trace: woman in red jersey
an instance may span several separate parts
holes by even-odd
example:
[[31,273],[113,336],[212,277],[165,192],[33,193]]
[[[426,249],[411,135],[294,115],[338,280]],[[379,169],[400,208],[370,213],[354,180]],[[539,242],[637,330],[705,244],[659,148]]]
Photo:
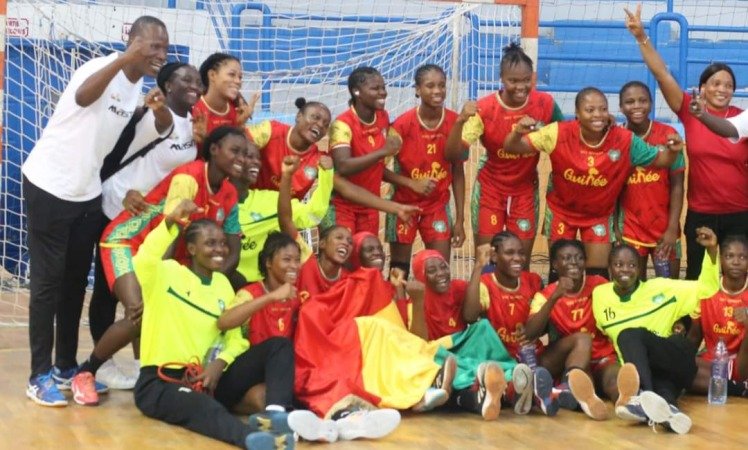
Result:
[[741,236],[728,236],[720,245],[720,254],[722,274],[719,291],[711,297],[700,301],[699,307],[691,314],[693,323],[689,332],[689,338],[696,346],[700,346],[703,338],[706,352],[696,358],[698,370],[691,391],[705,395],[708,391],[715,348],[720,338],[724,341],[729,355],[727,395],[748,397],[748,341],[745,337],[748,324],[748,240]]
[[[431,190],[430,194],[420,194],[407,187],[394,186],[393,201],[420,206],[423,212],[414,217],[410,223],[401,222],[394,214],[388,214],[386,220],[386,237],[390,244],[391,258],[390,266],[402,269],[407,280],[409,272],[413,241],[418,232],[427,248],[439,251],[446,260],[450,261],[450,239],[453,246],[460,247],[465,239],[463,224],[464,220],[464,170],[462,161],[452,163],[446,159],[445,152],[446,139],[457,117],[456,113],[444,107],[446,95],[446,75],[441,67],[433,64],[426,64],[418,68],[415,73],[416,97],[421,99],[420,105],[406,112],[396,119],[390,129],[390,134],[399,137],[402,143],[401,149],[395,157],[395,172],[415,181],[427,181]],[[454,227],[450,206],[450,185],[455,198],[455,214]]]
[[255,94],[249,103],[245,101],[240,92],[242,85],[242,69],[240,60],[232,55],[224,53],[213,53],[201,65],[199,69],[200,75],[205,92],[193,107],[192,112],[195,141],[201,145],[205,137],[218,127],[225,126],[242,126],[252,115],[259,94]]
[[[416,181],[396,174],[385,168],[384,158],[397,154],[401,146],[399,138],[386,136],[389,125],[389,116],[384,108],[387,94],[384,80],[379,72],[371,67],[359,67],[350,74],[348,80],[348,88],[351,95],[350,108],[335,119],[331,127],[330,146],[337,173],[351,183],[364,189],[374,196],[379,198],[382,180],[408,187],[419,193],[429,194],[432,188],[429,180]],[[323,221],[323,226],[328,227],[334,224],[346,226],[354,234],[360,231],[379,232],[379,213],[368,205],[364,205],[357,199],[342,197],[336,185],[336,194],[327,215]]]
[[538,186],[537,165],[540,157],[534,154],[518,155],[504,151],[504,140],[516,122],[527,114],[542,125],[563,119],[560,109],[551,96],[533,89],[533,62],[516,42],[504,48],[500,66],[502,89],[483,98],[477,102],[471,101],[465,104],[451,131],[446,148],[446,157],[454,161],[460,161],[473,143],[479,140],[486,150],[472,192],[471,213],[476,246],[489,243],[495,234],[504,230],[509,230],[521,238],[526,257],[525,270],[529,269],[530,256],[537,230],[538,202]]
[[[698,227],[708,227],[714,230],[721,242],[727,235],[739,235],[748,236],[748,140],[732,142],[715,134],[697,117],[689,113],[689,106],[695,96],[683,91],[646,35],[641,20],[641,4],[634,13],[626,10],[626,26],[638,43],[644,61],[656,79],[667,104],[683,124],[688,145],[688,158],[689,164],[687,201],[688,207],[684,229],[688,263],[685,277],[692,280],[697,279],[704,250],[696,241]],[[728,65],[721,63],[712,63],[700,74],[697,97],[702,97],[705,104],[704,109],[707,113],[723,118],[730,118],[738,115],[743,110],[730,105],[736,86],[735,74]]]
[[615,126],[609,113],[607,99],[599,89],[587,86],[578,93],[575,100],[576,120],[552,123],[535,132],[536,121],[529,117],[522,118],[507,138],[504,147],[510,153],[525,154],[542,151],[548,153],[552,164],[550,187],[548,192],[544,226],[544,233],[551,243],[559,239],[575,239],[579,231],[587,256],[587,273],[607,277],[607,259],[611,248],[614,214],[618,197],[634,166],[669,167],[683,148],[683,142],[677,134],[668,135],[667,148],[649,145],[626,128]]
[[[629,177],[619,200],[623,226],[621,238],[640,252],[640,278],[646,280],[647,259],[651,256],[653,260],[657,257],[669,261],[671,278],[678,278],[680,270],[680,219],[684,195],[684,180],[685,164],[683,155],[679,154],[673,165],[669,168],[636,167],[633,173]],[[667,143],[667,136],[676,132],[672,127],[649,118],[651,110],[651,92],[646,85],[638,81],[630,81],[622,87],[619,94],[620,110],[626,117],[626,127],[646,142],[653,145],[662,145]]]

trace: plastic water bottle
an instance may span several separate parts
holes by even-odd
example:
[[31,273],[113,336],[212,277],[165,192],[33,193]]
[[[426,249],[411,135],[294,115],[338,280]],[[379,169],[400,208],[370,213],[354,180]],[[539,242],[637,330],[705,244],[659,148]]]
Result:
[[669,256],[659,249],[657,249],[654,254],[653,259],[654,269],[656,277],[669,278],[671,277],[670,268],[670,262],[667,256]]
[[520,362],[527,365],[534,371],[537,366],[536,347],[534,343],[524,343],[520,348],[519,352],[519,356]]
[[207,351],[202,362],[204,368],[206,367],[217,358],[220,353],[224,348],[224,333],[220,333],[216,338]]
[[726,403],[727,397],[727,380],[728,358],[729,358],[724,340],[720,338],[715,348],[714,357],[712,365],[711,377],[708,392],[708,404],[722,405]]

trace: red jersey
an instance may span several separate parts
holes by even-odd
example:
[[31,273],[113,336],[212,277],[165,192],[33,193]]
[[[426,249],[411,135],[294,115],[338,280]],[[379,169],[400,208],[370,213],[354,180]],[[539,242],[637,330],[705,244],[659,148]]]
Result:
[[[595,287],[609,281],[599,275],[588,275],[585,279],[582,289],[577,293],[568,294],[558,300],[552,308],[549,321],[562,337],[571,335],[578,332],[589,333],[592,337],[592,348],[591,357],[594,361],[616,353],[610,340],[602,333],[598,331],[595,319],[592,310],[592,292]],[[531,314],[537,313],[555,291],[558,282],[554,282],[536,294],[531,303]]]
[[395,186],[395,191],[392,200],[400,203],[413,205],[426,203],[442,208],[450,201],[450,187],[452,179],[452,165],[445,157],[445,146],[448,135],[458,116],[454,111],[444,108],[442,117],[438,125],[433,128],[427,128],[423,123],[418,115],[418,108],[413,108],[397,118],[390,128],[390,133],[399,136],[402,141],[402,147],[395,159],[395,171],[402,175],[415,180],[429,178],[436,181],[437,185],[430,196],[426,198],[405,187]]
[[[689,112],[690,94],[684,91],[682,105],[677,114],[684,126],[689,164],[688,186],[687,195],[688,209],[696,212],[710,214],[722,214],[748,211],[748,139],[741,139],[737,144],[715,134]],[[726,112],[712,113],[718,116],[728,118],[738,115],[742,110],[731,105]]]
[[[240,234],[237,205],[238,197],[235,187],[226,179],[222,181],[219,191],[214,193],[211,189],[208,180],[207,169],[208,163],[198,160],[179,166],[153,188],[145,197],[145,201],[154,206],[141,215],[133,216],[124,210],[109,225],[102,236],[102,240],[110,243],[118,241],[127,241],[134,255],[148,233],[160,223],[164,214],[168,214],[184,199],[190,199],[203,209],[203,213],[194,213],[189,217],[190,221],[206,218],[216,222],[228,234]],[[183,239],[178,239],[173,258],[185,264],[189,259]]]
[[582,142],[579,121],[554,122],[523,137],[534,149],[548,153],[550,157],[552,168],[552,176],[547,201],[552,210],[560,211],[567,217],[581,222],[587,220],[610,216],[614,211],[618,197],[633,167],[649,165],[657,156],[658,149],[647,144],[628,130],[619,126],[613,126],[600,144],[593,148]]
[[294,198],[301,199],[306,195],[317,179],[319,160],[325,154],[314,144],[305,151],[298,151],[292,148],[289,142],[289,138],[292,127],[280,122],[267,120],[255,125],[247,127],[247,133],[249,137],[260,149],[262,166],[254,189],[279,190],[283,159],[287,156],[298,156],[300,163],[298,170],[292,175],[292,194]]
[[323,275],[318,263],[317,255],[311,255],[301,266],[299,271],[296,285],[298,292],[298,296],[302,304],[312,296],[329,291],[336,283],[346,278],[349,273],[345,268],[341,268],[338,278],[334,280],[329,279]]
[[734,309],[748,307],[748,289],[743,289],[740,293],[733,295],[728,294],[721,290],[716,293],[711,297],[700,301],[699,306],[691,315],[694,319],[700,319],[706,351],[703,355],[704,359],[710,361],[714,360],[714,351],[720,338],[724,339],[729,355],[736,355],[746,334],[745,326],[734,318]]
[[[623,236],[640,245],[655,245],[666,231],[669,221],[670,189],[670,174],[685,171],[684,157],[680,153],[671,168],[641,167],[636,167],[628,178],[621,196],[620,202],[623,215]],[[669,134],[677,133],[675,129],[661,122],[652,121],[650,130],[643,138],[645,142],[651,145],[663,145],[667,143]]]
[[[202,97],[193,105],[191,112],[193,119],[202,116],[206,118],[206,137],[217,128],[224,126],[230,126],[234,127],[238,126],[237,121],[237,114],[235,105],[229,101],[227,111],[221,114],[216,112],[209,107]],[[198,152],[198,157],[202,159],[202,154]],[[201,145],[197,146],[201,149]]]
[[[363,122],[356,113],[352,106],[345,112],[338,116],[331,126],[330,133],[330,143],[329,148],[333,150],[338,147],[349,146],[351,150],[351,157],[360,157],[380,149],[385,145],[387,129],[389,125],[389,117],[387,112],[383,110],[376,110],[373,122],[369,124]],[[369,191],[379,197],[385,167],[384,160],[380,160],[362,171],[346,177],[349,181]]]
[[[299,306],[299,298],[282,302],[273,302],[268,304],[259,311],[255,312],[250,318],[247,325],[248,329],[248,338],[251,345],[256,345],[272,337],[284,337],[293,339]],[[248,285],[240,289],[237,293],[235,304],[241,303],[255,299],[267,294],[262,280]]]
[[424,302],[424,313],[428,334],[429,340],[433,340],[438,339],[446,335],[450,335],[465,329],[466,325],[462,316],[462,306],[464,301],[468,283],[462,280],[452,280],[449,290],[443,294],[439,294],[426,287]]
[[478,101],[479,112],[464,125],[462,136],[464,145],[469,146],[479,139],[486,149],[486,160],[478,175],[482,188],[487,186],[504,195],[516,195],[534,192],[538,185],[537,172],[538,154],[523,155],[508,153],[503,150],[504,140],[518,121],[526,115],[544,124],[551,122],[558,117],[554,117],[555,102],[549,94],[532,90],[524,106],[514,109],[504,105],[498,92],[487,95]]
[[480,296],[481,305],[486,314],[487,319],[489,320],[509,352],[517,359],[519,352],[519,343],[514,335],[518,328],[524,326],[529,316],[531,300],[535,294],[542,288],[542,280],[538,274],[531,272],[522,272],[519,281],[519,285],[516,289],[512,290],[500,286],[494,274],[488,273],[481,275]]

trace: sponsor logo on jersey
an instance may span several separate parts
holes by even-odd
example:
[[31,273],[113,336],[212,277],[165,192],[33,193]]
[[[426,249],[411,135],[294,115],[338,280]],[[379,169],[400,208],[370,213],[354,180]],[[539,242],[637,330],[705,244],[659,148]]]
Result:
[[[181,144],[176,142],[171,145],[169,149],[174,150],[180,151],[187,150],[193,148],[195,145],[194,141],[190,140],[192,141],[186,142]],[[175,138],[175,142],[176,140],[178,138]]]
[[631,184],[654,183],[660,181],[661,177],[657,171],[653,171],[643,167],[636,167],[635,171],[631,173],[628,179],[628,184],[633,185]]
[[412,179],[417,180],[430,178],[436,181],[439,181],[447,178],[448,174],[446,170],[441,166],[439,162],[432,162],[430,169],[422,170],[415,168],[412,170],[410,175]]
[[129,118],[133,115],[133,111],[127,111],[121,108],[118,108],[114,105],[110,105],[108,109],[111,112],[120,117],[125,118]]
[[570,182],[584,186],[600,187],[604,187],[608,184],[608,180],[602,175],[600,175],[598,170],[594,167],[590,167],[587,174],[577,174],[572,168],[566,169],[563,173],[563,178]]

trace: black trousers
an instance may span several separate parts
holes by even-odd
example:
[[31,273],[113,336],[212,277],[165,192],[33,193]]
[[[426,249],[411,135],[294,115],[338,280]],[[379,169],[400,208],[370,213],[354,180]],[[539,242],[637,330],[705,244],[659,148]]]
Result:
[[[186,428],[197,433],[244,448],[246,436],[250,433],[249,427],[232,414],[229,409],[238,403],[251,387],[262,382],[266,383],[266,403],[287,407],[291,407],[294,384],[294,354],[291,342],[283,338],[271,338],[251,348],[236,359],[223,374],[212,397],[206,394],[192,391],[178,384],[162,381],[157,374],[157,367],[151,366],[143,367],[135,387],[134,397],[137,408],[146,416]],[[180,377],[181,373],[173,373],[169,375]]]
[[55,365],[62,369],[67,369],[77,365],[76,356],[78,345],[78,333],[88,275],[90,270],[94,243],[98,238],[101,196],[85,202],[73,202],[62,200],[32,184],[24,177],[24,191],[26,203],[30,265],[29,335],[31,354],[31,375],[35,376],[49,371],[52,364],[52,349],[55,348]]
[[118,302],[112,291],[109,288],[104,272],[99,249],[99,242],[102,234],[107,225],[112,221],[102,212],[100,216],[100,228],[96,242],[96,255],[94,259],[95,266],[93,291],[89,307],[89,318],[90,332],[94,342],[98,342],[109,327],[115,322],[116,312]]
[[700,273],[705,250],[703,247],[696,242],[696,229],[703,226],[707,226],[713,230],[717,236],[719,243],[728,235],[742,235],[748,237],[748,211],[725,214],[705,214],[688,210],[687,212],[684,230],[686,242],[687,260],[686,279],[692,280],[696,280]]
[[697,349],[684,335],[673,335],[667,338],[660,337],[645,328],[631,328],[620,333],[617,340],[624,362],[630,362],[636,366],[640,379],[640,385],[641,389],[655,392],[672,404],[676,404],[677,399],[683,389],[689,388],[692,384],[697,372],[695,357]]

